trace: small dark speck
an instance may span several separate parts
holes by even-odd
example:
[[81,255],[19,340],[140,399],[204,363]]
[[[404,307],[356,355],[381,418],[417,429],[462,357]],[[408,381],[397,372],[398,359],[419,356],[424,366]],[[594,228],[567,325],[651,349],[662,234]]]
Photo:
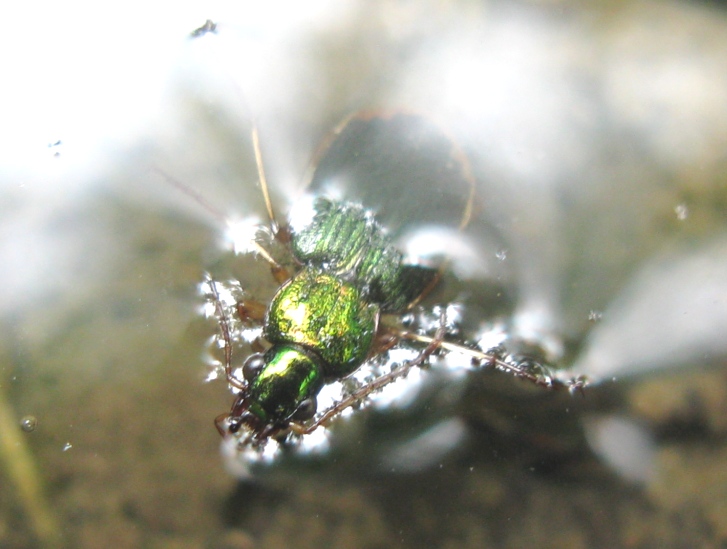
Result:
[[196,38],[204,35],[208,33],[216,33],[217,29],[217,24],[212,21],[208,19],[202,26],[196,29],[190,33],[190,38]]
[[[49,143],[47,145],[49,149],[53,149],[62,145],[62,141],[60,140],[55,141],[57,142]],[[60,156],[60,152],[56,149],[53,153],[54,158],[55,157],[59,157]]]

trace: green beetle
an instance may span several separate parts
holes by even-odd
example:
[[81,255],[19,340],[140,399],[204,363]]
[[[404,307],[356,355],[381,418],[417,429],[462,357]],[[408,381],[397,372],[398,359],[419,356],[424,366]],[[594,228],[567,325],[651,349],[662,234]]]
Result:
[[401,312],[436,280],[436,269],[404,263],[402,254],[392,243],[382,227],[367,210],[359,206],[318,197],[313,204],[314,214],[311,221],[301,228],[291,227],[291,252],[304,267],[279,289],[269,305],[264,321],[263,336],[272,345],[265,353],[248,356],[243,367],[245,381],[229,415],[220,416],[216,422],[220,432],[225,434],[225,420],[230,433],[236,433],[244,424],[261,440],[288,426],[291,420],[310,419],[316,410],[315,397],[325,383],[344,378],[358,369],[371,352],[381,313]]
[[[282,284],[268,306],[237,303],[239,317],[254,309],[249,319],[263,321],[262,336],[271,345],[265,352],[252,354],[243,362],[243,380],[232,374],[232,333],[215,282],[210,279],[207,286],[214,300],[224,342],[226,379],[237,393],[229,413],[219,415],[214,422],[222,437],[236,436],[244,446],[262,447],[270,437],[284,438],[290,433],[307,434],[422,363],[437,349],[460,352],[471,357],[474,363],[486,364],[541,385],[581,388],[582,382],[560,383],[544,365],[445,341],[444,318],[434,337],[393,331],[393,343],[377,347],[381,314],[403,313],[437,284],[441,272],[435,268],[409,263],[372,211],[352,201],[358,198],[362,202],[384,192],[395,197],[383,204],[397,215],[408,209],[417,219],[429,216],[430,222],[443,215],[445,208],[439,206],[451,199],[454,222],[460,229],[467,225],[472,212],[474,185],[465,156],[434,124],[419,115],[395,113],[384,116],[359,113],[347,119],[331,133],[335,137],[318,160],[310,189],[317,191],[315,182],[328,180],[326,173],[338,173],[353,158],[358,174],[346,173],[344,179],[364,180],[363,185],[350,191],[370,194],[347,201],[326,198],[325,192],[315,196],[305,216],[295,216],[290,225],[279,229],[273,213],[262,164],[257,133],[253,127],[253,142],[261,187],[271,223],[271,231],[288,249],[300,269],[292,277],[256,242],[255,248],[270,264],[274,276]],[[423,347],[416,357],[356,389],[324,412],[317,413],[316,397],[325,385],[348,377],[382,348],[388,348],[404,337],[419,343]],[[380,159],[398,160],[404,149],[414,155],[406,169],[410,178],[429,181],[415,202],[407,192],[407,185],[396,186],[382,178],[378,163]],[[370,134],[394,128],[394,144],[381,146]],[[359,153],[361,145],[376,149],[373,162]],[[349,154],[339,154],[348,146]]]

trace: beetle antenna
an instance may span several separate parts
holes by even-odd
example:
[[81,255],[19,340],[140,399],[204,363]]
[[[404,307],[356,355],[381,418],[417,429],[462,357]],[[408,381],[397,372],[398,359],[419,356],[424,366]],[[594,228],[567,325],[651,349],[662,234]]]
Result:
[[273,209],[271,200],[261,152],[259,134],[256,123],[253,118],[252,123],[252,139],[255,159],[259,181],[271,227],[273,234],[277,234],[278,230],[278,224]]

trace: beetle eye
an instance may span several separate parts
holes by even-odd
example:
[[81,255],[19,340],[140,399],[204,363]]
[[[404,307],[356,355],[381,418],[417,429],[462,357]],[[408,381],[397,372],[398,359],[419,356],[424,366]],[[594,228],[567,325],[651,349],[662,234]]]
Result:
[[259,353],[256,353],[249,356],[243,364],[243,376],[248,382],[252,382],[258,375],[265,365],[263,355]]
[[317,410],[317,401],[315,397],[310,397],[303,400],[293,415],[293,419],[301,421],[311,419],[315,414]]
[[240,420],[240,418],[231,418],[229,419],[228,428],[230,433],[233,434],[237,433],[240,429],[242,424]]

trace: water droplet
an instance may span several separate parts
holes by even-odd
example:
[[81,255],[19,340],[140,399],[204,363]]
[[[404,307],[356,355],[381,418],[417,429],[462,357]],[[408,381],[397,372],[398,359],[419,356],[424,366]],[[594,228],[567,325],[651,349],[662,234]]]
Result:
[[67,443],[63,446],[62,451],[65,452],[72,448],[72,444],[69,442],[65,442]]
[[501,261],[505,261],[507,257],[507,250],[505,249],[499,249],[496,254],[496,258]]
[[599,311],[594,310],[590,310],[588,315],[588,319],[590,322],[594,322],[594,323],[599,321],[602,319],[603,313]]
[[37,417],[30,415],[28,415],[21,418],[20,423],[21,429],[25,432],[29,433],[35,430],[37,426]]
[[682,221],[686,219],[689,215],[689,211],[687,205],[683,203],[679,203],[674,209],[675,212],[678,220]]

